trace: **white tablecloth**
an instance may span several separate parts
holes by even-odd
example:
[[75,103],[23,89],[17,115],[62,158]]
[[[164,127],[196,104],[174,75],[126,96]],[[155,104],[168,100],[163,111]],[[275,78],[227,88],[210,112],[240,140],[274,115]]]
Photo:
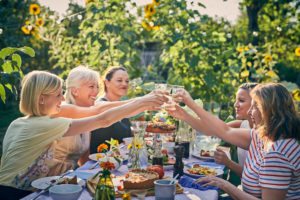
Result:
[[[175,196],[175,200],[217,200],[218,198],[218,191],[216,190],[211,190],[201,191],[196,189],[188,188],[184,188],[184,193],[182,194],[178,194]],[[89,161],[86,163],[81,167],[77,169],[72,173],[71,172],[70,176],[75,175],[77,175],[79,178],[86,179],[93,174],[95,174],[100,168],[89,170],[90,166],[96,162],[94,161]],[[112,174],[119,175],[125,175],[128,170],[127,165],[122,165],[118,170],[114,170]],[[94,198],[91,196],[86,188],[84,188],[79,200],[90,200]],[[52,199],[47,192],[39,197],[38,200],[50,200]],[[165,170],[165,175],[168,176],[172,177],[173,173],[173,169],[167,167]],[[23,200],[29,200],[37,195],[38,191],[29,195],[22,199]],[[183,162],[187,163],[199,161],[198,159],[191,157]],[[153,196],[149,196],[151,197],[146,197],[145,200],[153,200],[156,198]],[[134,199],[138,199],[136,198],[131,198]]]

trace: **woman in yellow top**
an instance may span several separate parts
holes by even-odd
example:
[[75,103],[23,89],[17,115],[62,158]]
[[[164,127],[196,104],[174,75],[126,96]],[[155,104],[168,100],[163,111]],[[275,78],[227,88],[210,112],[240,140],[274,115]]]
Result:
[[26,75],[23,80],[21,93],[20,110],[25,116],[17,119],[11,123],[5,135],[3,142],[3,152],[1,160],[0,173],[0,199],[15,199],[20,198],[28,194],[28,191],[32,190],[31,182],[39,178],[47,176],[53,156],[53,147],[60,138],[66,136],[71,136],[102,127],[106,127],[123,118],[137,115],[137,114],[146,110],[155,110],[167,100],[164,96],[157,94],[150,94],[140,98],[136,99],[129,103],[106,111],[100,114],[90,117],[79,119],[55,118],[49,116],[56,114],[60,111],[61,102],[65,99],[62,94],[62,85],[63,81],[57,76],[48,72],[38,71],[33,71]]

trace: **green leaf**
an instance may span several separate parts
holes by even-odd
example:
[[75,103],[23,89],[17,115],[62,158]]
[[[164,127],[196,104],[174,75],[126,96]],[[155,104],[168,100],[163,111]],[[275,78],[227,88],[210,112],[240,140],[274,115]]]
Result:
[[35,52],[32,48],[25,46],[21,48],[19,48],[19,50],[28,55],[32,57],[36,56],[35,55]]
[[19,50],[20,49],[16,48],[6,47],[8,48],[3,48],[0,52],[0,57],[1,59],[5,59],[6,57]]
[[11,61],[9,61],[5,62],[2,66],[2,67],[4,71],[4,72],[9,73],[13,72],[15,70],[13,70]]
[[6,89],[7,87],[13,94],[12,85],[10,83],[6,83],[8,84],[5,84]]
[[22,61],[20,56],[17,54],[13,54],[12,57],[12,61],[15,61],[17,64],[18,68],[22,67],[21,66]]
[[4,87],[0,82],[0,93],[2,101],[5,103],[6,95]]
[[203,4],[199,2],[198,1],[198,6],[205,8],[207,7]]

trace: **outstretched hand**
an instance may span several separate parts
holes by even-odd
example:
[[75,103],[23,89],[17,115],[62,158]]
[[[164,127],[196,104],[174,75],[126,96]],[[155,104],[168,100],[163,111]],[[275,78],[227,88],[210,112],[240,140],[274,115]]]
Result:
[[176,90],[175,94],[172,95],[173,100],[177,103],[183,103],[188,104],[188,102],[193,100],[189,93],[184,89],[182,88],[180,88]]
[[167,114],[175,118],[182,120],[184,119],[184,114],[185,116],[186,112],[183,108],[176,104],[175,106],[175,110],[174,108],[174,104],[173,106],[168,106],[168,104],[165,108],[165,110],[169,113]]
[[152,92],[140,98],[144,105],[144,109],[149,111],[160,110],[162,105],[169,100],[168,99],[164,94],[163,94],[155,92]]

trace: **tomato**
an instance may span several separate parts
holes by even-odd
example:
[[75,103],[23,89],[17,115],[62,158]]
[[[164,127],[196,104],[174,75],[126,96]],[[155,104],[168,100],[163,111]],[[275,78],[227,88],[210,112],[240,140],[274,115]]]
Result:
[[163,178],[164,174],[164,171],[162,166],[158,165],[151,165],[153,166],[149,166],[147,169],[147,171],[150,171],[158,173],[159,177],[159,179]]
[[168,155],[168,153],[166,149],[163,149],[162,152],[162,154],[166,155],[167,157]]
[[118,190],[123,191],[124,188],[123,187],[119,185],[118,187],[117,185]]

